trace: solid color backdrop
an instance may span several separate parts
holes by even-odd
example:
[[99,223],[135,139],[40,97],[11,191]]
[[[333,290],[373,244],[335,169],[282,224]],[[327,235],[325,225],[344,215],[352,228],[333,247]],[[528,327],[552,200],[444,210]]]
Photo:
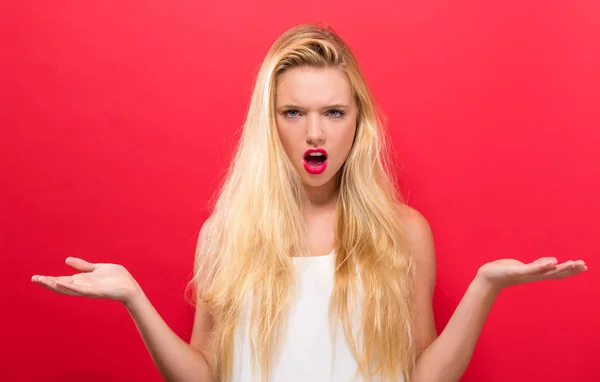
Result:
[[295,24],[323,20],[334,27],[353,49],[385,114],[402,167],[397,167],[406,199],[427,217],[434,231],[438,263],[435,307],[438,330],[442,330],[480,264],[506,256],[528,262],[542,256],[586,260],[590,271],[572,279],[520,286],[501,292],[486,324],[464,382],[600,381],[599,291],[600,141],[600,5],[594,1],[368,1],[325,2],[225,1],[10,1],[0,4],[0,230],[1,316],[0,378],[4,381],[157,381],[161,380],[126,310],[119,303],[56,295],[29,281],[33,274],[72,274],[63,259],[71,255],[95,262],[123,263],[137,279],[167,323],[185,340],[189,339],[193,314],[183,297],[184,286],[191,276],[194,248],[200,226],[208,215],[207,200],[226,168],[246,112],[253,81],[263,57],[276,37]]

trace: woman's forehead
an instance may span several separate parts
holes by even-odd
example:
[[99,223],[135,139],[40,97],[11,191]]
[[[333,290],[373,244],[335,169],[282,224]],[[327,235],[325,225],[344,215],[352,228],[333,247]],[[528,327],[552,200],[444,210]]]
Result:
[[276,94],[278,106],[286,104],[297,105],[303,107],[315,107],[319,108],[330,105],[340,104],[349,106],[352,100],[352,94],[350,86],[345,77],[338,70],[330,68],[306,68],[303,67],[290,69],[280,77],[277,85]]

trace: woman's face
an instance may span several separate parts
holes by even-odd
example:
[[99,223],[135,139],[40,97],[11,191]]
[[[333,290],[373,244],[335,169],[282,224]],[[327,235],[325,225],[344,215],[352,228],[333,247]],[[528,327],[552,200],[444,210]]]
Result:
[[351,149],[356,129],[357,108],[354,102],[350,85],[341,73],[335,69],[327,68],[297,67],[287,71],[279,78],[276,90],[276,117],[278,133],[289,159],[300,174],[304,184],[311,187],[321,186],[333,178],[345,161]]

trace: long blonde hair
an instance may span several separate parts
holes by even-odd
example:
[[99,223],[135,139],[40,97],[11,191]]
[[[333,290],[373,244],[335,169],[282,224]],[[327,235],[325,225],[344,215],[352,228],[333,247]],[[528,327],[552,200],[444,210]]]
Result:
[[[408,237],[400,217],[402,198],[396,187],[383,128],[383,120],[352,51],[331,28],[321,24],[311,23],[293,27],[275,41],[265,58],[257,77],[241,138],[223,184],[217,194],[206,239],[199,244],[194,276],[190,284],[196,286],[212,318],[211,349],[213,370],[218,380],[230,381],[232,371],[234,334],[245,306],[250,305],[251,343],[254,364],[261,368],[263,379],[268,379],[271,359],[279,347],[289,302],[293,296],[294,274],[290,257],[309,254],[301,208],[307,200],[301,178],[286,155],[277,133],[274,110],[277,80],[288,69],[301,66],[337,68],[349,81],[358,110],[355,140],[350,153],[337,176],[339,187],[335,226],[336,248],[335,282],[330,304],[331,323],[341,320],[345,335],[359,366],[357,371],[367,381],[375,376],[386,381],[408,380],[416,359],[413,332],[412,289],[414,274]],[[361,330],[352,327],[351,318],[358,295],[361,303]]]

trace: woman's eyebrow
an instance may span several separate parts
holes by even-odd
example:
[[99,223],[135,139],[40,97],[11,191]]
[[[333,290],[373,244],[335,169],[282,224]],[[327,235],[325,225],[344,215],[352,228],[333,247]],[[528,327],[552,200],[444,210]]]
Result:
[[[337,103],[339,104],[334,104],[322,107],[321,110],[337,108],[338,109],[347,109],[348,105]],[[286,105],[279,106],[278,109],[305,109],[302,107],[297,105],[291,104],[284,104]]]

